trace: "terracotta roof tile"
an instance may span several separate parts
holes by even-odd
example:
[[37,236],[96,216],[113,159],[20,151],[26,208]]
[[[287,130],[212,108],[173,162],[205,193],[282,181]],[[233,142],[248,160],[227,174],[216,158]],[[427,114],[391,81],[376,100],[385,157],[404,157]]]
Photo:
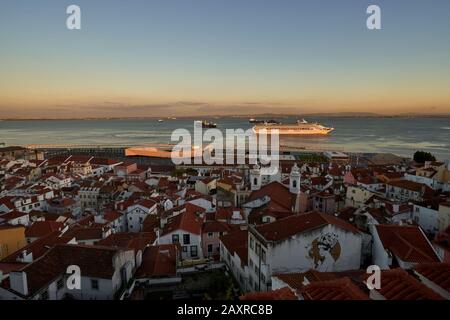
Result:
[[301,293],[305,300],[368,300],[369,298],[361,289],[352,282],[350,278],[345,277],[339,279],[324,281],[320,281],[311,283],[307,285],[301,289]]
[[443,300],[443,298],[410,275],[405,270],[399,269],[394,269],[392,270],[385,270],[381,272],[381,287],[378,291],[386,300]]
[[263,224],[255,227],[256,231],[269,241],[280,241],[297,234],[300,233],[323,227],[330,224],[350,232],[359,233],[358,229],[346,222],[328,214],[324,214],[313,211],[308,213],[299,215],[295,215],[284,218],[271,223]]
[[234,230],[220,237],[220,240],[227,249],[231,254],[235,253],[239,256],[242,265],[247,265],[248,261],[248,230],[243,230],[237,229],[239,230]]
[[269,300],[298,300],[298,298],[293,291],[286,287],[283,288],[267,292],[263,292],[249,293],[238,298],[241,300],[247,300],[251,301],[262,300],[260,301]]
[[145,251],[143,255],[142,261],[142,265],[138,269],[135,276],[138,278],[157,277],[162,277],[175,276],[177,272],[177,257],[179,253],[177,245],[173,244],[168,244],[164,245],[160,245],[148,247]]
[[203,219],[195,213],[191,211],[186,211],[186,212],[179,214],[171,219],[164,227],[162,235],[165,235],[174,231],[179,230],[183,230],[194,234],[201,235],[202,231]]
[[253,191],[250,196],[248,201],[252,201],[261,198],[265,196],[270,196],[271,201],[275,202],[280,206],[288,210],[291,210],[295,204],[296,195],[291,193],[287,187],[280,183],[275,181],[264,186],[259,190]]
[[443,289],[450,293],[450,263],[432,263],[430,264],[424,264],[414,267],[414,271],[415,271],[442,288]]
[[25,233],[26,237],[30,237],[37,238],[45,236],[55,231],[61,230],[63,228],[63,224],[59,222],[53,221],[36,221],[28,228],[27,229]]
[[440,262],[440,260],[433,249],[432,245],[429,242],[418,226],[378,225],[377,224],[376,229],[383,245],[385,249],[389,250],[403,261],[417,263]]
[[28,281],[28,288],[31,295],[42,288],[50,282],[62,274],[66,274],[66,270],[69,265],[75,265],[79,266],[85,276],[106,279],[111,279],[115,271],[113,258],[120,250],[107,247],[72,245],[57,245],[49,250],[46,255],[35,261],[21,271],[26,272]]

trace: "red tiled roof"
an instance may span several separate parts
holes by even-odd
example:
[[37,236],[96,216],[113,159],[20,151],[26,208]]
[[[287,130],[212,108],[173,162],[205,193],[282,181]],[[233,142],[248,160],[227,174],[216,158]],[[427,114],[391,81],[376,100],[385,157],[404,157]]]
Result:
[[42,288],[60,275],[65,274],[66,270],[69,265],[76,265],[80,267],[84,276],[106,279],[111,279],[115,271],[113,259],[115,255],[119,253],[118,249],[106,247],[73,245],[57,245],[51,249],[40,259],[37,260],[21,270],[27,274],[29,295],[31,295]]
[[390,251],[403,261],[416,263],[441,262],[433,249],[433,248],[423,233],[418,226],[376,225],[376,229],[380,238],[384,248]]
[[310,283],[341,279],[346,277],[353,280],[357,283],[359,283],[363,280],[361,276],[366,274],[364,270],[355,270],[340,272],[320,272],[313,269],[309,269],[308,271],[300,273],[292,273],[274,274],[273,276],[284,282],[286,284],[293,289],[299,292],[307,285]]
[[177,245],[173,244],[164,244],[166,245],[149,246],[145,251],[142,258],[142,265],[138,269],[135,274],[136,278],[159,277],[167,277],[176,275],[177,267],[177,261],[178,249]]
[[78,241],[81,240],[91,240],[102,239],[103,237],[103,229],[100,227],[90,227],[86,228],[80,227],[76,227],[71,230],[67,231],[64,235],[67,237],[74,238]]
[[248,261],[248,230],[243,230],[238,229],[230,232],[220,237],[220,240],[227,249],[231,254],[235,253],[239,256],[242,265],[247,265]]
[[269,241],[279,241],[299,233],[323,227],[330,224],[350,232],[359,233],[358,229],[346,222],[328,214],[324,214],[313,211],[308,213],[300,215],[294,215],[278,220],[274,222],[260,225],[255,227],[256,231]]
[[427,185],[420,183],[412,181],[406,180],[400,180],[396,181],[391,181],[387,184],[396,187],[413,191],[418,192],[422,191],[422,188],[425,188],[425,190],[429,190],[430,189]]
[[203,225],[203,229],[202,231],[203,233],[214,232],[227,232],[231,229],[227,223],[219,221],[205,221]]
[[0,262],[0,271],[4,272],[2,273],[4,274],[8,274],[11,272],[20,270],[28,264],[24,263],[10,263],[4,262],[6,263]]
[[25,212],[13,211],[2,215],[0,215],[0,219],[9,220],[13,220],[21,217],[26,216],[29,214]]
[[368,300],[368,296],[357,286],[352,282],[350,278],[345,277],[339,279],[324,281],[320,281],[311,283],[307,285],[301,289],[301,293],[305,300]]
[[380,289],[377,290],[385,299],[390,300],[443,300],[443,298],[410,275],[405,270],[399,269],[394,269],[392,270],[387,270],[381,271],[381,284]]
[[28,254],[32,253],[34,261],[43,255],[53,246],[57,244],[64,243],[68,243],[71,239],[60,235],[59,231],[55,231],[50,234],[45,236],[44,236],[37,240],[29,244],[17,251],[8,256],[1,261],[4,262],[15,263],[20,257],[24,251]]
[[266,292],[261,292],[249,293],[238,298],[241,300],[251,300],[249,301],[255,300],[253,301],[259,300],[263,301],[264,300],[298,300],[298,298],[293,291],[286,287],[283,288]]
[[154,232],[155,228],[159,228],[160,226],[160,221],[157,215],[147,215],[147,216],[144,220],[142,226],[142,231],[147,232]]
[[315,186],[320,185],[325,185],[329,182],[328,181],[325,176],[321,176],[317,177],[312,177],[311,180],[311,185]]
[[425,264],[419,265],[413,268],[415,271],[426,278],[442,288],[443,289],[450,293],[450,263],[432,263],[430,264]]
[[120,163],[121,162],[116,160],[105,158],[97,158],[95,157],[90,160],[91,165],[92,164],[101,165],[112,165]]
[[144,200],[140,200],[137,204],[149,209],[153,207],[156,203],[155,201],[148,199],[142,199]]
[[165,226],[162,235],[170,233],[177,230],[181,230],[189,232],[194,234],[201,235],[202,227],[203,223],[203,219],[193,212],[187,210],[186,212],[179,214],[171,219]]
[[270,196],[271,201],[275,202],[282,207],[288,210],[291,210],[295,203],[296,195],[291,193],[287,187],[280,183],[275,181],[264,186],[259,190],[253,191],[250,196],[248,201],[252,201],[261,198],[265,196]]
[[115,247],[123,248],[128,249],[133,249],[136,251],[143,250],[148,245],[153,244],[156,239],[156,236],[154,232],[142,232],[140,233],[117,233],[109,235],[108,237],[97,242],[96,245]]
[[27,229],[25,233],[26,237],[30,237],[37,238],[45,236],[55,231],[61,230],[63,227],[63,223],[58,222],[54,221],[36,221],[29,227]]
[[110,212],[106,212],[103,216],[104,220],[111,222],[120,218],[121,216],[122,218],[122,214],[116,211],[108,211]]
[[231,219],[233,212],[232,208],[227,208],[219,207],[221,208],[217,208],[216,212],[215,217],[217,220],[227,220]]

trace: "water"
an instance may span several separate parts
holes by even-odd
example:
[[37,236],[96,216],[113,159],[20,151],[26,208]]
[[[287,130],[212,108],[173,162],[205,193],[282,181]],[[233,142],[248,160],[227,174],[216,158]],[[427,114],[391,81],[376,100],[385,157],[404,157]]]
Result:
[[[314,117],[306,120],[319,122],[324,125],[333,127],[337,129],[328,136],[314,137],[296,137],[282,138],[279,144],[294,147],[315,150],[338,150],[346,152],[389,152],[404,156],[411,156],[417,150],[429,151],[441,160],[450,159],[450,118],[365,118],[343,117]],[[148,119],[138,120],[64,120],[42,121],[0,121],[0,141],[10,145],[31,145],[35,144],[68,145],[127,146],[142,146],[156,144],[169,144],[172,131],[178,128],[185,128],[192,131],[193,127],[193,119],[166,120],[160,124],[157,120]],[[205,118],[218,123],[218,129],[237,128],[247,129],[251,127],[247,119],[237,118]],[[280,119],[283,123],[294,122],[295,118]]]

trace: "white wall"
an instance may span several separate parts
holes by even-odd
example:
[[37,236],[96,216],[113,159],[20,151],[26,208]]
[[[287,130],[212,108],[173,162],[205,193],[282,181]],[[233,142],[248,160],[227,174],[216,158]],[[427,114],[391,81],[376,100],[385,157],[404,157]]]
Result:
[[[261,272],[264,276],[266,281],[270,282],[271,274],[276,273],[303,272],[309,269],[314,269],[324,272],[354,270],[359,269],[361,260],[362,236],[363,235],[345,231],[332,225],[328,225],[323,228],[298,234],[282,241],[282,242],[271,244],[267,247],[266,256],[266,263],[261,262]],[[328,252],[322,251],[319,253],[326,258],[322,263],[315,264],[313,259],[309,257],[309,253],[312,248],[311,246],[314,240],[325,234],[333,234],[337,236],[337,240],[340,248],[340,253],[336,261]],[[259,256],[249,247],[249,273],[254,280],[258,280],[258,275],[255,271],[255,267],[251,268],[250,259],[253,261],[253,264],[259,267]],[[268,289],[263,284],[261,280],[261,290],[264,291]]]
[[[178,235],[179,241],[180,246],[181,244],[182,250],[181,255],[183,259],[194,259],[203,258],[203,255],[201,241],[201,236],[196,234],[191,233],[183,230],[176,230],[172,232],[164,235],[159,238],[158,244],[172,244],[172,235]],[[190,244],[184,244],[183,239],[184,234],[190,234]],[[197,256],[191,256],[191,246],[197,246],[197,250],[198,254]]]
[[412,217],[420,226],[426,233],[436,234],[439,230],[438,225],[439,212],[430,208],[425,207],[417,205],[414,205],[413,210]]

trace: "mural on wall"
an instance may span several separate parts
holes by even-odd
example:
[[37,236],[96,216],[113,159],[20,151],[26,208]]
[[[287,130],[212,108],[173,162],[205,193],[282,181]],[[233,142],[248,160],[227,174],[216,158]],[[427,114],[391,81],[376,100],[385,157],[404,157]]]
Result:
[[334,233],[326,233],[313,240],[311,244],[307,248],[308,255],[307,258],[311,260],[313,264],[315,269],[322,272],[333,271],[333,267],[335,262],[339,259],[341,252],[341,248],[340,244],[338,240],[338,235]]

